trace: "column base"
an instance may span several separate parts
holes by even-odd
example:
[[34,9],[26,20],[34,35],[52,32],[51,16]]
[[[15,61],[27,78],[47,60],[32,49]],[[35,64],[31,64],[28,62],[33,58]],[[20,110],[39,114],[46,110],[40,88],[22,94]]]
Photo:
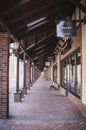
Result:
[[21,102],[21,93],[14,93],[14,102]]
[[27,94],[27,88],[22,88],[22,92],[23,94]]
[[28,90],[30,90],[30,87],[28,87]]

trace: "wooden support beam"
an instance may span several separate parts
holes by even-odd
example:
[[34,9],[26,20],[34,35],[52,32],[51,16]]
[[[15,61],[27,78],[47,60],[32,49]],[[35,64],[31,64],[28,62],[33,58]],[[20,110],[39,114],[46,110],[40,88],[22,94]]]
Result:
[[[64,4],[62,4],[62,5],[58,7],[56,5],[58,4],[54,4],[54,5],[48,7],[48,9],[47,7],[45,11],[44,9],[42,10],[41,8],[40,12],[42,13],[36,12],[35,12],[31,15],[27,17],[23,18],[22,19],[18,21],[18,20],[20,17],[17,18],[17,16],[15,19],[11,20],[10,18],[8,22],[9,24],[13,30],[18,29],[18,30],[25,27],[27,24],[32,22],[46,15],[48,17],[52,15],[53,16],[54,14],[58,14],[58,13],[63,11],[61,10],[66,10],[68,8],[67,12],[70,12],[68,11],[72,8],[70,8],[71,6],[69,4],[64,7]],[[28,11],[28,15],[29,13],[31,11]],[[16,28],[13,27],[16,26]],[[52,7],[52,11],[51,9]],[[25,17],[25,14],[24,15]]]
[[78,0],[70,0],[71,2],[75,4],[79,9],[80,7],[80,10],[84,12],[86,15],[86,6],[82,5]]
[[51,55],[55,53],[51,50],[51,51],[46,52],[40,55],[39,58],[45,57],[46,59],[46,57]]
[[3,15],[7,15],[19,8],[21,6],[25,4],[28,4],[26,3],[32,1],[30,0],[21,0],[21,2],[20,2],[15,6],[11,8],[10,8],[2,13],[1,12],[1,17]]
[[53,32],[50,34],[46,37],[45,37],[36,43],[35,46],[34,46],[30,49],[27,48],[26,51],[31,50],[31,51],[37,48],[45,43],[47,44],[47,42],[46,41],[53,38],[55,34],[55,32]]
[[[10,30],[7,24],[1,19],[0,20],[0,24],[2,28],[8,32],[9,32],[10,36],[13,40],[14,41],[18,41],[18,40]],[[20,44],[21,49],[22,47],[23,52],[25,52],[25,51],[21,43]],[[26,55],[28,56],[27,53]]]
[[48,23],[48,20],[45,20],[35,25],[33,25],[33,26],[28,28],[27,26],[27,30],[21,33],[17,34],[18,39],[21,39],[22,35],[23,36],[34,29],[40,27],[38,26],[42,26],[44,24]]
[[[25,51],[28,52],[33,52],[33,50],[43,45],[45,41],[46,45],[48,43],[46,42],[48,39],[52,39],[54,37],[55,33],[56,32],[52,32],[51,34],[46,37],[43,38],[35,44],[34,43],[32,47],[30,47],[28,46]],[[23,52],[21,50],[20,54],[21,56]]]
[[9,32],[11,38],[15,41],[17,41],[17,39],[14,35],[10,30],[7,24],[0,18],[0,26],[5,30],[8,32]]
[[[54,29],[55,31],[55,23],[54,22],[50,22],[45,24],[44,24],[40,26],[29,31],[25,34],[19,37],[20,40],[28,37],[29,36],[36,35],[40,33],[45,32],[50,29]],[[20,30],[18,33],[19,34],[24,31],[26,30]],[[16,35],[17,37],[17,32],[16,31]]]
[[34,59],[35,57],[36,56],[41,57],[39,56],[44,54],[45,57],[46,52],[50,53],[50,55],[52,51],[53,53],[55,48],[52,48],[51,46],[46,49],[42,51],[39,52],[41,53],[36,53],[38,54],[34,53]]
[[33,50],[35,51],[33,52],[37,51],[41,50],[41,49],[46,47],[46,45],[44,44],[40,46]]
[[[13,18],[14,19],[10,19],[11,22],[9,23],[12,24],[16,22],[18,22],[22,20],[27,17],[27,18],[31,16],[33,17],[33,14],[37,13],[41,13],[42,12],[48,8],[54,6],[52,5],[56,5],[57,2],[57,4],[60,2],[56,1],[58,0],[52,1],[47,0],[43,6],[43,3],[41,2],[39,1],[41,0],[37,1],[39,0],[32,2],[35,3],[30,6],[33,7],[25,11],[22,15],[20,14],[19,13],[17,17],[17,13]],[[45,15],[47,13],[44,13],[44,17]],[[35,7],[35,5],[36,5],[36,6]],[[43,17],[43,14],[42,15]]]

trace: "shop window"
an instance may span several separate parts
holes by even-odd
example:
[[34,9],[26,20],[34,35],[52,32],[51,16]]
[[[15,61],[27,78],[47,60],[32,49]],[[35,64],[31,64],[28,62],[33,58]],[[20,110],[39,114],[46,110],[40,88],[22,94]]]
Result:
[[76,95],[80,97],[80,93],[81,81],[81,66],[80,59],[81,55],[80,54],[80,50],[76,52],[72,55],[63,60],[61,64],[61,73],[62,71],[61,78],[61,83],[64,88],[67,88],[68,86],[69,91]]
[[57,82],[57,65],[54,65],[53,68],[53,81],[56,82]]
[[79,96],[80,95],[80,91],[81,81],[81,66],[80,59],[81,55],[79,51],[76,53],[76,71],[77,75],[76,73],[77,77],[76,88],[76,92]]

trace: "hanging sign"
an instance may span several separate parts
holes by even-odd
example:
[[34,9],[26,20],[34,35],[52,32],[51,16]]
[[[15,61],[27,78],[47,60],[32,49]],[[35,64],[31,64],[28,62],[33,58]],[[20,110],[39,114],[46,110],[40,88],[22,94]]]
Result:
[[59,21],[56,25],[56,36],[59,37],[69,37],[76,36],[76,25],[75,21],[67,20],[65,21]]
[[45,65],[46,66],[48,66],[46,67],[50,66],[50,62],[47,62],[46,60]]
[[55,56],[51,56],[47,57],[47,60],[51,62],[55,59]]

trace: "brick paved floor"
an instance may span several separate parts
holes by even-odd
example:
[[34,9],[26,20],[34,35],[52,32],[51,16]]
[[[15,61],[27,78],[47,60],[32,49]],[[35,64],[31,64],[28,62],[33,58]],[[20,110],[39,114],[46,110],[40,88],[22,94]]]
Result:
[[49,87],[50,83],[51,82],[47,81],[41,77],[33,86],[31,89],[32,90],[28,90],[28,94],[23,98],[22,97],[22,102],[18,103],[14,103],[13,100],[13,93],[10,94],[10,115],[9,119],[5,120],[0,120],[0,130],[86,130],[86,118],[84,117],[83,116],[80,111],[66,96],[61,94],[57,89],[57,91],[53,90],[51,91]]

